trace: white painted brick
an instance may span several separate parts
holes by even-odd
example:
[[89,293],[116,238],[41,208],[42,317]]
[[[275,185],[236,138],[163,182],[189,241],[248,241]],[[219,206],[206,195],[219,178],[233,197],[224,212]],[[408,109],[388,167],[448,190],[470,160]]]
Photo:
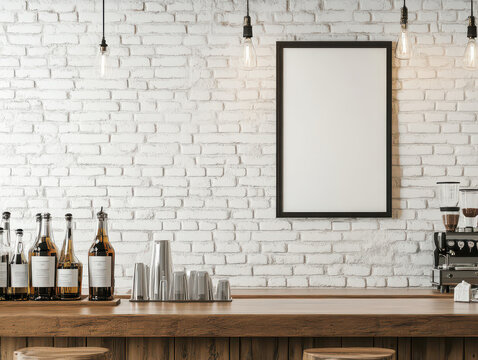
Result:
[[220,254],[205,254],[205,261],[207,264],[216,265],[223,265],[226,263],[225,258],[225,256]]
[[346,284],[346,278],[338,276],[333,276],[320,275],[316,276],[311,276],[309,279],[310,286],[317,287],[344,287]]
[[260,266],[255,266],[253,267],[253,271],[254,275],[292,275],[292,269],[290,266],[282,265],[258,265]]
[[234,266],[220,265],[216,266],[215,269],[215,275],[235,276],[252,275],[252,269],[250,266],[238,265],[235,264]]
[[343,255],[337,254],[320,254],[315,255],[307,255],[306,258],[306,262],[309,264],[331,264],[342,263],[343,261]]
[[262,241],[292,241],[296,239],[297,238],[297,234],[296,232],[274,231],[265,231],[261,232],[256,232],[252,234],[252,238],[253,240]]

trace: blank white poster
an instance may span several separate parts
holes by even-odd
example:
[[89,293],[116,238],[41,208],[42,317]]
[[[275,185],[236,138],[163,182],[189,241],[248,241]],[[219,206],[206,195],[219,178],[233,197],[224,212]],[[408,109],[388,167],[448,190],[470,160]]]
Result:
[[283,212],[387,212],[387,48],[283,48],[283,151],[282,156]]

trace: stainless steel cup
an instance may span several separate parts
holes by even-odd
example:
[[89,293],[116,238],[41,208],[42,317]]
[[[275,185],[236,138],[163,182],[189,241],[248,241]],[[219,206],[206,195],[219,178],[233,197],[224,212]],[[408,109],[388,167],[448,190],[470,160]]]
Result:
[[150,300],[150,267],[147,265],[144,266],[145,276],[145,290],[147,294],[147,299],[145,300]]
[[220,301],[224,301],[231,300],[231,293],[230,284],[229,280],[228,280],[223,279],[218,281],[216,295],[216,300]]
[[170,242],[167,240],[158,240],[160,241],[155,241],[152,256],[150,271],[150,277],[149,281],[150,285],[150,298],[153,300],[161,300],[161,293],[160,284],[161,280],[166,280],[166,285],[168,286],[167,293],[169,294],[171,285],[172,265],[171,251]]
[[172,281],[171,300],[178,301],[185,301],[189,299],[188,295],[188,291],[187,276],[185,271],[178,271],[173,273]]
[[198,278],[198,272],[194,270],[193,269],[190,273],[188,282],[189,292],[189,299],[193,301],[198,300],[197,284]]
[[210,277],[207,271],[199,271],[197,275],[198,278],[197,283],[197,300],[202,301],[208,301],[213,300],[212,282]]
[[133,280],[132,292],[131,297],[132,300],[149,300],[148,291],[148,280],[147,267],[142,263],[135,263],[134,269]]
[[166,301],[170,300],[169,299],[168,281],[166,279],[162,279],[159,284],[160,294],[160,299],[158,300]]

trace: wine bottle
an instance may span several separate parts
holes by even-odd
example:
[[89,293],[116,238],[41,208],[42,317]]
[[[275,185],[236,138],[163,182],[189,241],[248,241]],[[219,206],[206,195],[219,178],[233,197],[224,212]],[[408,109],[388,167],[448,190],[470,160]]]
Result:
[[54,300],[56,297],[56,271],[58,258],[57,249],[53,240],[53,234],[51,228],[51,217],[49,213],[42,214],[42,221],[41,232],[39,237],[29,252],[29,272],[30,298],[33,300]]
[[35,237],[33,240],[32,248],[35,243],[35,242],[38,241],[39,241],[41,234],[42,216],[42,214],[41,213],[37,213],[35,216],[36,222],[36,226]]
[[10,247],[6,245],[5,241],[5,232],[3,228],[0,228],[0,300],[8,300],[8,282],[9,274],[8,267],[9,259]]
[[93,301],[103,301],[113,299],[114,289],[114,274],[115,254],[114,250],[109,241],[107,227],[107,215],[102,209],[97,213],[98,223],[97,234],[93,244],[89,249],[88,258],[89,299]]
[[13,300],[18,301],[28,300],[28,262],[24,254],[23,233],[23,229],[16,229],[16,240],[15,245],[13,249],[12,255],[12,259],[10,263],[10,278],[9,295],[9,299]]
[[57,284],[57,294],[61,300],[73,300],[81,298],[81,293],[82,273],[83,265],[77,258],[74,253],[72,230],[72,214],[65,214],[66,228],[65,236],[58,264],[57,277],[58,275]]

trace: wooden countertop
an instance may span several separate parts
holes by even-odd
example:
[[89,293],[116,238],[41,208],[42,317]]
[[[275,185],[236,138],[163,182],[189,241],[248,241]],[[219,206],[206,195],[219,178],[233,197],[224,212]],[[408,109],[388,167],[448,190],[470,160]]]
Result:
[[298,288],[243,288],[241,289],[233,289],[232,294],[233,298],[237,299],[258,298],[322,298],[333,298],[337,297],[342,298],[433,298],[452,297],[453,293],[443,294],[433,289],[403,288],[380,288],[358,289],[353,288],[341,289],[340,288],[334,289]]
[[258,337],[305,336],[309,337],[342,336],[478,336],[478,303],[454,303],[450,296],[437,295],[422,297],[418,294],[406,297],[384,296],[371,297],[367,295],[350,297],[344,296],[337,290],[336,295],[322,298],[276,298],[236,299],[231,303],[200,304],[156,303],[131,303],[125,300],[117,307],[85,307],[44,305],[39,307],[28,305],[15,306],[1,305],[0,310],[0,336],[60,336],[79,337],[90,336],[113,337]]

